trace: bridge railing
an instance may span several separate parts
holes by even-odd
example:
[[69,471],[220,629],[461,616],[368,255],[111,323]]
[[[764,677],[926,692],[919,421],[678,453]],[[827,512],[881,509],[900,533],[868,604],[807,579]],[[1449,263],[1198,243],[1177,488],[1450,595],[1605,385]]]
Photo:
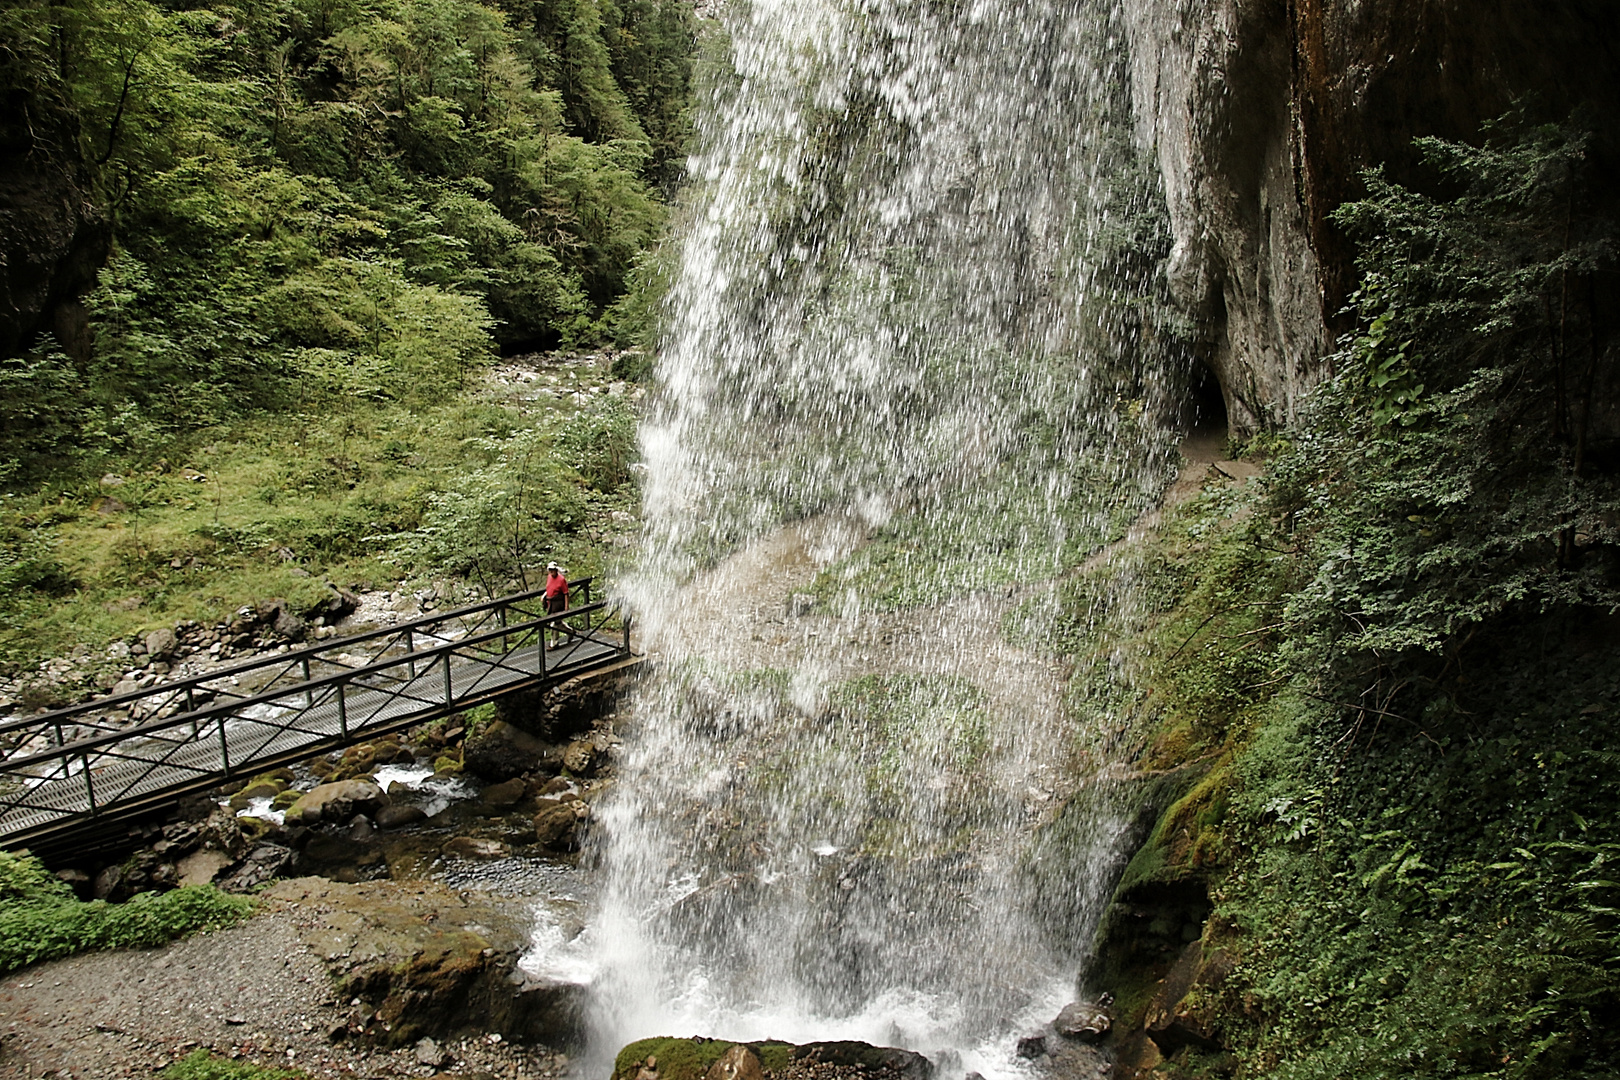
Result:
[[[165,686],[0,725],[15,750],[0,762],[0,839],[10,844],[33,833],[53,831],[74,819],[99,817],[114,807],[125,813],[250,772],[258,772],[483,703],[519,687],[553,681],[630,651],[629,624],[615,605],[588,602],[563,614],[545,615],[539,591],[510,597],[182,680]],[[134,715],[141,701],[148,720],[118,719]]]
[[[480,632],[489,626],[531,621],[543,617],[543,591],[532,590],[281,653],[261,656],[241,663],[44,713],[0,723],[0,755],[36,752],[48,745],[60,746],[94,734],[125,731],[138,723],[193,711],[224,700],[242,700],[281,686],[344,670],[357,670],[389,656],[410,653]],[[589,603],[593,578],[584,578],[571,587],[572,598]]]

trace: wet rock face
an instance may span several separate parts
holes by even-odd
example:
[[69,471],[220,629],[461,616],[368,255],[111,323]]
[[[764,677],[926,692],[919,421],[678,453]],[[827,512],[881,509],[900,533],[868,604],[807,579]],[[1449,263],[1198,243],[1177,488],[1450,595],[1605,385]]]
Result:
[[1411,4],[1396,0],[1134,0],[1124,5],[1138,146],[1155,160],[1162,176],[1174,242],[1169,275],[1175,298],[1195,320],[1203,358],[1220,381],[1233,434],[1242,435],[1295,418],[1303,395],[1325,373],[1321,358],[1344,327],[1338,315],[1354,283],[1353,251],[1326,219],[1339,204],[1362,194],[1359,173],[1370,164],[1386,163],[1396,180],[1422,182],[1411,140],[1420,135],[1476,140],[1481,121],[1503,114],[1516,99],[1534,90],[1542,118],[1564,119],[1577,104],[1589,103],[1606,153],[1613,155],[1620,94],[1606,50],[1620,35],[1620,8],[1568,0],[1512,0],[1492,7],[1489,19],[1463,0]]
[[345,885],[316,877],[282,880],[264,893],[268,899],[296,904],[311,916],[299,925],[301,938],[325,962],[343,1000],[359,1002],[343,1023],[327,1032],[332,1041],[356,1039],[388,1046],[406,1046],[468,1034],[546,1040],[557,1046],[577,1044],[583,1015],[583,987],[537,982],[516,969],[516,958],[528,942],[528,916],[522,907],[497,896],[464,893],[430,881],[400,889],[387,881]]

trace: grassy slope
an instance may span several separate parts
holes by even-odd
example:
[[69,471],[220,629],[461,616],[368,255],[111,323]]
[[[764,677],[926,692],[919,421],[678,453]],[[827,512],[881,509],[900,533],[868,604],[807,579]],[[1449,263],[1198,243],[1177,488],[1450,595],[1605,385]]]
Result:
[[[91,647],[183,619],[214,620],[227,617],[238,606],[277,596],[312,604],[326,594],[324,580],[370,589],[437,572],[431,560],[389,538],[418,528],[434,494],[459,487],[470,473],[501,462],[496,444],[518,432],[540,431],[547,446],[579,410],[571,397],[544,398],[527,405],[500,384],[488,384],[436,404],[381,406],[326,414],[256,415],[170,443],[154,459],[109,460],[104,467],[124,482],[113,486],[95,478],[4,498],[0,528],[25,537],[52,567],[41,588],[11,588],[0,595],[0,663],[25,666],[83,644]],[[577,574],[599,572],[612,510],[634,510],[633,490],[595,491],[559,450],[532,471],[569,488],[583,512],[578,520],[529,522],[549,534],[555,551]],[[565,385],[602,381],[563,375]],[[185,478],[188,468],[208,477],[204,482]]]

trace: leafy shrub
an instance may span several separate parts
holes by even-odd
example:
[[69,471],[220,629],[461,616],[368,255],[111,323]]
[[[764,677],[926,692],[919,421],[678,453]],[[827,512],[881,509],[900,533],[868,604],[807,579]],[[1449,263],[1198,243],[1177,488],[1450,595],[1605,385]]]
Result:
[[42,960],[56,959],[86,950],[125,947],[152,947],[197,931],[221,928],[246,917],[254,908],[250,900],[225,894],[211,886],[187,886],[162,894],[143,893],[124,904],[76,901],[70,889],[32,857],[0,852],[0,974]]
[[631,481],[631,466],[637,458],[636,418],[628,404],[620,398],[608,397],[597,402],[571,419],[556,435],[554,447],[563,460],[573,467],[590,487],[602,492],[611,492]]

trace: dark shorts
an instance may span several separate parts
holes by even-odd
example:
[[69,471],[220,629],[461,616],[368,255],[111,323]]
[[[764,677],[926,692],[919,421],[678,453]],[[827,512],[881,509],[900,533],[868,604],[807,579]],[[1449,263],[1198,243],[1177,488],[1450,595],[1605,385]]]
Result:
[[549,614],[561,613],[567,609],[567,601],[566,596],[560,595],[555,597],[548,597],[544,599],[545,610]]

